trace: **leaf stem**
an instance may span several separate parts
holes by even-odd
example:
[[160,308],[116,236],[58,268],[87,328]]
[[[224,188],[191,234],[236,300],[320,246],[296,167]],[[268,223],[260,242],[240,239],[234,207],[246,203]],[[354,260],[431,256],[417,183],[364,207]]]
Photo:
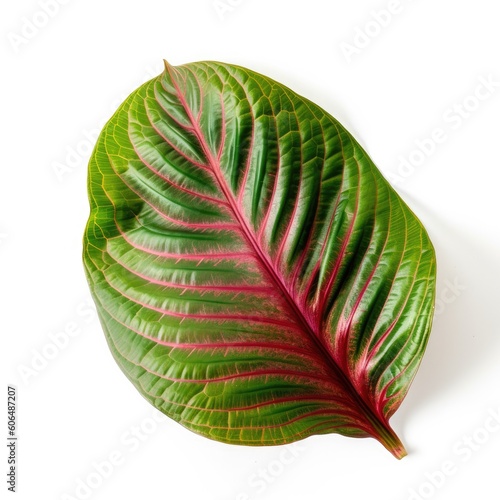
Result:
[[404,446],[399,438],[389,424],[384,425],[380,420],[372,420],[371,423],[374,429],[378,434],[373,436],[389,451],[391,452],[393,456],[400,460],[406,456],[407,452]]

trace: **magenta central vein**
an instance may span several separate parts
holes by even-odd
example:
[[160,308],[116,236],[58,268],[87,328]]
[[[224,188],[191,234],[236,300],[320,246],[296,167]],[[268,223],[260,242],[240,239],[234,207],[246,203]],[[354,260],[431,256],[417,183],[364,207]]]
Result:
[[[312,335],[315,335],[313,326],[308,323],[304,315],[295,302],[291,299],[291,295],[282,275],[276,270],[265,253],[261,249],[242,212],[241,207],[230,190],[220,168],[220,163],[217,158],[210,149],[205,139],[203,131],[193,115],[174,77],[171,73],[169,68],[170,75],[177,92],[178,97],[192,123],[194,132],[212,169],[212,172],[226,199],[234,216],[238,222],[247,241],[250,247],[255,253],[271,279],[279,288],[299,323]],[[222,142],[225,138],[225,121],[224,108],[222,108],[222,133],[221,131]],[[223,144],[221,144],[219,151],[223,148]]]
[[[177,96],[191,123],[193,132],[198,140],[210,167],[213,175],[228,202],[230,210],[242,229],[242,233],[272,282],[277,286],[287,306],[296,322],[301,326],[300,331],[306,334],[319,355],[318,359],[323,360],[329,368],[335,380],[339,382],[363,416],[363,420],[356,418],[352,424],[358,426],[367,425],[371,428],[373,436],[380,433],[376,430],[381,427],[390,433],[392,432],[385,419],[381,420],[378,414],[356,389],[346,374],[337,364],[330,351],[319,337],[319,330],[321,323],[318,316],[311,321],[311,315],[307,314],[293,299],[293,295],[288,288],[283,277],[260,247],[258,242],[242,212],[240,196],[236,198],[231,191],[221,171],[220,159],[224,147],[225,135],[225,116],[223,102],[221,98],[222,126],[221,141],[216,154],[212,152],[205,138],[204,133],[198,120],[193,114],[176,80],[173,68],[167,65],[167,70],[176,92]],[[344,239],[341,250],[329,279],[328,290],[332,286],[339,269],[342,257],[345,253],[349,238],[353,230],[355,219],[355,214],[351,221],[348,233]],[[319,306],[319,313],[324,312],[326,298],[323,298]],[[357,193],[359,197],[359,185]],[[356,206],[359,201],[357,197]]]

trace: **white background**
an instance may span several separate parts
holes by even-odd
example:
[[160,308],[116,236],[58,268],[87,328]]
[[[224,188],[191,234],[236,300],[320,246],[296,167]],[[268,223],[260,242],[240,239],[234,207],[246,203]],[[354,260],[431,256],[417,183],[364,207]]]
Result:
[[[3,2],[1,19],[2,43],[0,230],[3,392],[8,383],[18,386],[18,499],[172,498],[221,500],[326,498],[392,500],[498,498],[500,426],[491,416],[500,412],[499,249],[500,29],[498,0],[404,0],[383,28],[373,14],[394,5],[387,0],[328,1],[222,0],[217,11],[212,0],[170,1],[67,0],[47,19],[37,0]],[[277,79],[330,111],[354,134],[428,228],[438,253],[438,306],[432,334],[423,363],[406,400],[391,422],[410,452],[399,462],[374,440],[356,440],[334,435],[309,438],[284,453],[285,448],[249,448],[220,444],[195,435],[170,420],[157,424],[151,416],[158,416],[121,373],[111,357],[91,305],[81,262],[81,240],[88,211],[86,195],[86,167],[91,145],[86,137],[94,135],[120,102],[140,84],[161,71],[163,57],[173,64],[209,59],[243,65]],[[473,97],[482,79],[493,81],[489,94],[480,87],[481,102]],[[112,470],[95,471],[95,466],[111,457],[116,459]],[[439,127],[445,138],[435,147],[426,142]],[[428,144],[428,156],[415,153],[417,139]],[[2,472],[7,470],[7,448],[2,447]],[[420,164],[401,168],[401,156]],[[6,414],[0,421],[2,436],[8,431]],[[458,110],[465,102],[468,116],[458,119]],[[41,27],[25,27],[33,20]],[[90,491],[80,485],[91,482]]]

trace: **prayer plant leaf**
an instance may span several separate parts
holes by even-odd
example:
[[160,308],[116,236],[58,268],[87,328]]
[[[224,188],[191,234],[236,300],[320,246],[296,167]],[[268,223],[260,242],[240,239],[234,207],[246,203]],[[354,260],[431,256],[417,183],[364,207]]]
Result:
[[324,110],[274,80],[238,66],[213,62],[200,62],[174,67],[166,63],[165,72],[133,92],[104,127],[90,161],[88,185],[91,211],[84,238],[84,267],[109,346],[121,369],[146,399],[168,416],[197,433],[222,442],[249,445],[287,444],[314,434],[338,433],[355,437],[375,437],[399,459],[407,453],[388,422],[401,403],[421,361],[431,327],[435,290],[435,253],[424,228],[349,132]]

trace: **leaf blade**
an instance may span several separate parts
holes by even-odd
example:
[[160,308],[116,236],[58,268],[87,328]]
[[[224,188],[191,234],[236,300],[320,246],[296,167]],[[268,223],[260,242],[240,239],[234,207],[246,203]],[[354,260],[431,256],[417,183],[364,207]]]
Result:
[[[90,164],[89,188],[92,211],[87,228],[84,258],[88,277],[110,347],[119,364],[143,395],[168,415],[197,432],[223,441],[250,444],[276,444],[327,432],[376,437],[398,457],[405,451],[387,422],[404,397],[420,361],[429,334],[434,296],[435,257],[431,244],[421,224],[382,177],[362,148],[338,122],[317,106],[274,81],[243,68],[210,62],[166,68],[164,74],[141,87],[130,97],[105,127]],[[272,408],[264,416],[255,409]]]

